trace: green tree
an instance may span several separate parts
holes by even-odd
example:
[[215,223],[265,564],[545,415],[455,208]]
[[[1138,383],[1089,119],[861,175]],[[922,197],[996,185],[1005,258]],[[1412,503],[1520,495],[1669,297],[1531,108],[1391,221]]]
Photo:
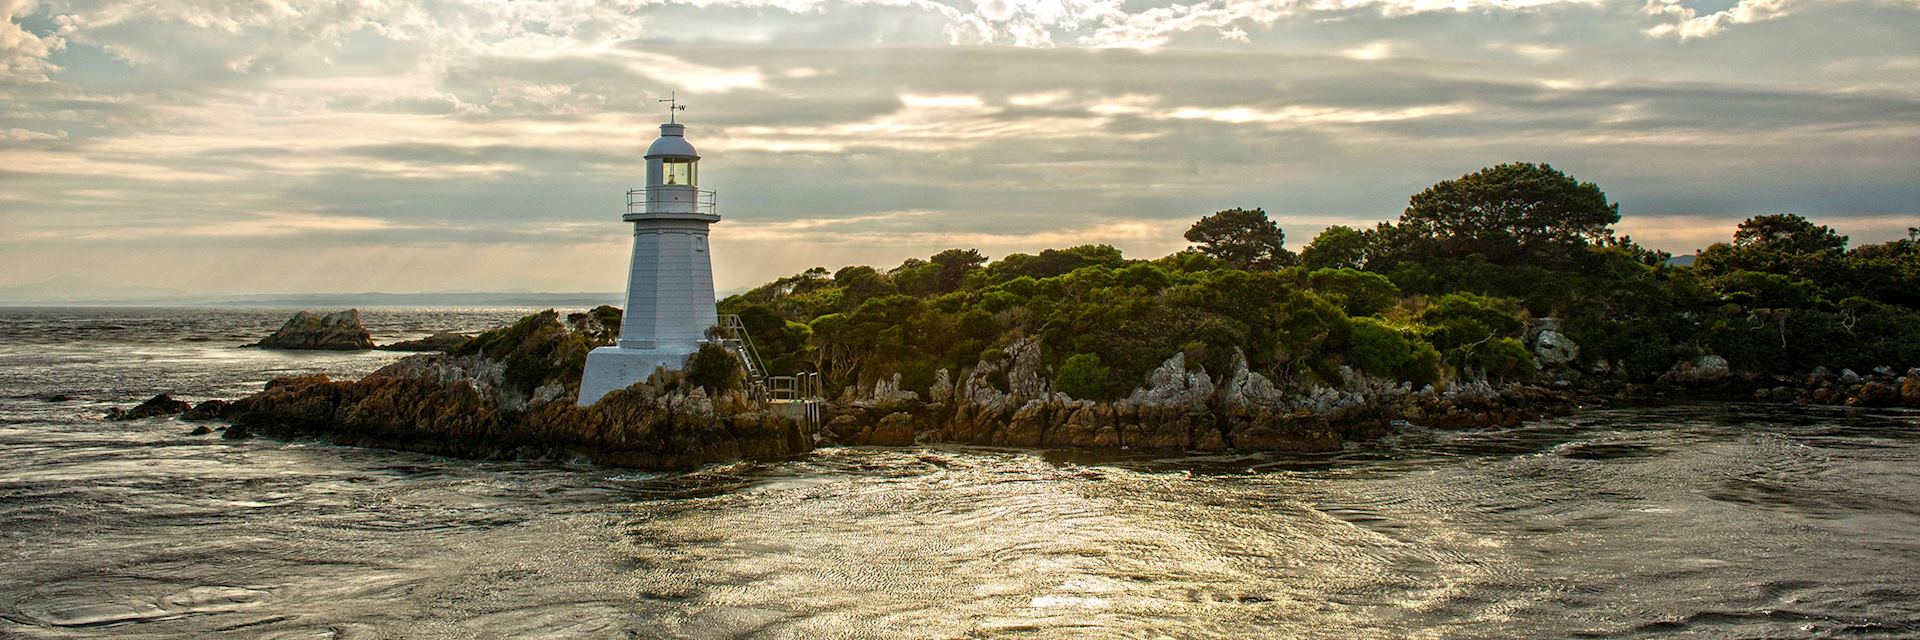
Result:
[[1367,233],[1345,226],[1334,225],[1326,228],[1300,252],[1300,265],[1310,269],[1323,269],[1336,268],[1359,269],[1364,265],[1370,239]]
[[1846,254],[1847,281],[1855,292],[1886,303],[1902,305],[1911,308],[1920,308],[1920,229],[1909,229],[1909,237],[1884,243],[1860,245]]
[[1233,268],[1245,270],[1272,270],[1295,263],[1298,259],[1284,247],[1285,235],[1279,226],[1271,220],[1263,210],[1234,208],[1221,211],[1202,218],[1189,228],[1183,237],[1196,244],[1194,248],[1201,252],[1218,258]]
[[1582,182],[1545,164],[1512,163],[1495,166],[1452,180],[1443,181],[1412,197],[1397,224],[1382,226],[1377,248],[1394,261],[1434,256],[1455,258],[1478,254],[1494,264],[1564,264],[1587,246],[1612,238],[1611,226],[1620,219],[1617,205],[1608,202],[1604,193],[1594,183]]
[[1737,226],[1732,243],[1717,243],[1701,251],[1695,262],[1695,269],[1710,277],[1748,271],[1785,275],[1810,280],[1828,287],[1836,282],[1842,270],[1848,238],[1823,225],[1817,225],[1796,214],[1775,214],[1751,217]]

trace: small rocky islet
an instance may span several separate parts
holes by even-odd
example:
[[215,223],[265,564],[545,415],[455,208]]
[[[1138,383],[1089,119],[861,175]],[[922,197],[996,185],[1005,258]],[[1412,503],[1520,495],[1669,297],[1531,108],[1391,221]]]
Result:
[[940,369],[926,394],[902,388],[898,376],[849,387],[826,403],[821,428],[813,429],[748,394],[744,370],[664,372],[585,407],[575,405],[586,351],[613,342],[618,333],[619,310],[605,307],[564,317],[550,309],[466,340],[445,352],[409,356],[356,381],[307,376],[275,378],[260,392],[243,398],[189,403],[163,394],[107,416],[116,421],[176,415],[185,420],[225,419],[227,439],[261,435],[482,459],[586,460],[611,466],[671,470],[742,459],[792,456],[826,445],[900,446],[934,444],[1186,451],[1328,451],[1408,425],[1437,428],[1501,427],[1590,406],[1629,402],[1748,399],[1807,404],[1920,407],[1920,370],[1831,371],[1821,368],[1796,378],[1738,375],[1711,354],[1679,363],[1656,383],[1632,384],[1563,368],[1573,360],[1558,356],[1578,347],[1546,323],[1529,337],[1543,372],[1535,382],[1498,384],[1475,380],[1420,387],[1344,370],[1338,384],[1290,390],[1249,369],[1244,355],[1236,354],[1229,369],[1215,376],[1175,352],[1120,400],[1075,399],[1057,388],[1038,339],[1024,338],[957,374]]
[[278,330],[261,341],[250,346],[268,349],[297,350],[367,350],[375,347],[370,333],[363,324],[358,308],[323,314],[304,310],[296,313]]

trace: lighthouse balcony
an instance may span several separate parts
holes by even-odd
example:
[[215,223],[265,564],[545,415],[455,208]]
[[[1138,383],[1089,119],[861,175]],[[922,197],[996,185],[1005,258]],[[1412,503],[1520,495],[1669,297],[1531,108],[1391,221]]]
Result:
[[629,190],[626,218],[666,214],[691,214],[701,216],[718,216],[715,191],[703,190],[688,186],[665,185]]

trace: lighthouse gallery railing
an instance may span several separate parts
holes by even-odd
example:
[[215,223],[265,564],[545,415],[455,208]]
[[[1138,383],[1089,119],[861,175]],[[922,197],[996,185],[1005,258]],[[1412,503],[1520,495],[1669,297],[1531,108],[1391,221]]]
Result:
[[715,191],[709,190],[692,189],[682,186],[659,186],[642,189],[633,189],[628,191],[627,212],[631,214],[640,214],[650,212],[669,212],[717,215],[717,199]]

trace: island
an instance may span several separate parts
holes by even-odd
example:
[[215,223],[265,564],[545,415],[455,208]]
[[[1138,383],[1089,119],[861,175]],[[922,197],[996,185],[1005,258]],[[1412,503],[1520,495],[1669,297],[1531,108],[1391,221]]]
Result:
[[1829,228],[1792,214],[1756,215],[1687,263],[1618,235],[1619,209],[1599,188],[1543,164],[1514,162],[1441,182],[1412,197],[1398,220],[1367,229],[1330,226],[1296,253],[1286,248],[1284,231],[1260,209],[1226,209],[1199,219],[1185,235],[1192,248],[1154,259],[1134,259],[1107,245],[1087,245],[988,259],[977,251],[957,248],[888,268],[810,269],[720,301],[719,313],[736,317],[770,374],[818,373],[826,407],[817,424],[775,411],[731,351],[708,343],[679,371],[664,371],[584,407],[575,405],[587,352],[616,340],[621,312],[609,306],[567,316],[549,310],[467,340],[445,353],[411,356],[355,382],[306,377],[274,379],[262,392],[219,408],[230,438],[261,434],[470,457],[585,460],[612,465],[675,470],[738,458],[792,456],[822,445],[971,444],[1016,447],[1096,447],[1178,451],[1324,451],[1400,429],[1499,426],[1588,406],[1701,399],[1920,407],[1920,228],[1895,241],[1854,246]]

